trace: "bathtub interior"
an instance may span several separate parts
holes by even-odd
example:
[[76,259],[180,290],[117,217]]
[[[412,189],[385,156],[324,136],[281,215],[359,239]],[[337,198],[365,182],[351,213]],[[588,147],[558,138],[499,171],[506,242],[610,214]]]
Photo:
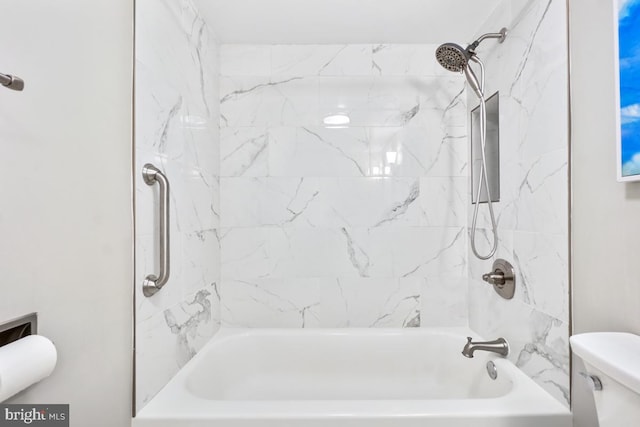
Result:
[[230,401],[241,400],[261,401],[296,400],[414,400],[437,399],[488,399],[506,395],[514,386],[508,375],[500,375],[497,380],[491,380],[485,368],[490,356],[481,353],[471,360],[460,355],[460,347],[465,338],[459,334],[440,332],[420,333],[385,330],[372,333],[366,330],[358,331],[327,330],[303,333],[295,330],[284,333],[273,331],[259,334],[224,332],[215,343],[202,351],[194,361],[185,383],[187,390],[202,399]]

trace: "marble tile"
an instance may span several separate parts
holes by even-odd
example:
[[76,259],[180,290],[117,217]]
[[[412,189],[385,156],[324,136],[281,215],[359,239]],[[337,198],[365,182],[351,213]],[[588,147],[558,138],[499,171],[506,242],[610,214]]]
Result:
[[416,282],[402,281],[392,278],[333,278],[321,280],[321,300],[316,310],[322,327],[334,328],[339,327],[420,327],[420,287]]
[[224,227],[286,226],[305,225],[313,227],[377,227],[395,225],[418,226],[421,221],[421,212],[419,208],[420,185],[418,181],[407,178],[223,178],[222,209],[229,214],[224,219]]
[[374,277],[383,278],[418,277],[444,275],[462,275],[466,270],[466,246],[463,229],[390,226],[370,229],[366,228],[287,228],[277,227],[235,228],[222,230],[222,278],[241,278],[272,277],[276,278],[297,277]]
[[277,127],[269,129],[269,171],[271,176],[306,177],[354,177],[370,175],[369,148],[367,129],[357,127],[331,128],[310,126],[299,128],[287,128]]
[[540,311],[568,323],[569,319],[569,300],[568,275],[569,269],[568,256],[569,252],[566,235],[550,235],[539,233],[528,233],[516,232],[514,236],[514,262],[521,279],[519,285],[526,290],[524,302],[528,303]]
[[310,126],[322,124],[318,110],[318,77],[248,77],[235,76],[221,78],[220,106],[221,110],[220,127],[255,126]]
[[321,77],[319,83],[319,112],[321,117],[343,114],[348,116],[352,126],[404,126],[418,118],[421,110],[421,94],[428,90],[429,81],[416,77]]
[[183,298],[184,298],[213,283],[219,282],[220,276],[220,240],[218,229],[212,229],[193,232],[182,236],[182,253],[180,254],[183,266],[181,276]]
[[312,76],[316,75],[331,76],[364,76],[371,75],[371,45],[274,45],[272,49],[272,76]]
[[363,227],[416,226],[420,225],[420,189],[419,182],[412,178],[344,178],[330,179],[318,179],[318,193],[315,204],[309,206],[306,217],[311,224],[323,226],[346,227]]
[[136,401],[138,409],[144,407],[170,380],[178,371],[180,367],[176,360],[174,351],[175,339],[166,324],[163,311],[150,318],[136,324]]
[[175,344],[175,351],[174,356],[178,366],[182,367],[204,346],[220,327],[220,310],[219,297],[216,282],[211,284],[195,293],[177,305],[163,312],[166,325],[174,336]]
[[220,222],[220,199],[219,178],[205,173],[194,166],[184,165],[178,163],[170,162],[165,165],[166,174],[171,186],[170,197],[170,202],[175,213],[173,217],[177,228],[181,232],[186,233],[217,228]]
[[[402,177],[406,176],[419,177],[425,176],[434,177],[464,177],[468,175],[468,146],[466,128],[460,127],[453,127],[447,130],[436,124],[431,125],[411,127],[367,127],[371,150],[371,163],[370,175],[375,176],[381,175]],[[434,111],[428,114],[434,117],[439,115]],[[390,157],[395,159],[394,163],[389,162]]]
[[256,278],[243,280],[224,280],[221,288],[222,306],[222,322],[225,327],[295,328],[314,327],[320,325],[317,310],[320,303],[320,284],[319,279],[299,278],[276,279],[268,278]]
[[436,76],[449,75],[449,72],[440,66],[435,59],[435,52],[438,45],[406,44],[382,44],[373,46],[373,59],[372,64],[373,72],[378,75],[401,75]]
[[469,298],[476,303],[470,306],[470,322],[473,329],[487,339],[494,339],[501,336],[509,341],[510,349],[509,359],[552,395],[567,406],[569,402],[569,363],[568,324],[536,310],[526,304],[515,300],[507,301],[502,299],[491,289],[479,282],[471,281]]
[[[489,338],[501,335],[508,339],[512,348],[511,359],[528,375],[565,405],[569,405],[569,376],[568,318],[569,302],[568,227],[569,221],[568,160],[566,4],[549,0],[538,2],[513,2],[498,9],[481,29],[499,28],[511,20],[509,35],[503,44],[486,47],[482,53],[487,69],[487,93],[500,90],[501,200],[495,206],[500,236],[497,256],[513,262],[517,275],[516,295],[512,301],[501,300],[491,288],[478,279],[488,270],[492,261],[469,260],[469,305],[470,327]],[[482,252],[490,246],[490,222],[485,205],[479,217],[479,247]],[[468,206],[467,211],[471,220],[472,208]]]
[[295,224],[308,222],[307,211],[315,203],[320,192],[317,179],[311,178],[221,178],[222,187],[221,198],[222,208],[225,213],[223,220],[223,227],[285,226]]
[[468,326],[468,280],[466,277],[444,276],[439,277],[413,278],[402,279],[400,280],[417,281],[420,287],[421,309],[421,326],[426,327],[441,327],[464,326]]
[[465,228],[419,227],[394,227],[390,236],[393,254],[393,264],[396,277],[404,278],[413,277],[448,276],[464,276],[467,270],[466,239]]
[[159,312],[150,318],[137,324],[136,344],[137,374],[137,401],[140,408],[145,405],[197,352],[213,335],[219,328],[220,308],[214,284],[201,290],[178,304]]
[[271,138],[269,130],[264,127],[230,127],[221,129],[220,142],[221,176],[226,177],[238,177],[242,176],[253,177],[261,177],[269,175],[269,154],[272,149],[270,142]]
[[220,72],[220,76],[267,76],[271,75],[271,67],[272,47],[269,45],[247,45],[225,44],[220,46],[220,59],[221,63]]
[[[135,133],[136,257],[135,287],[136,299],[137,403],[141,409],[218,329],[220,317],[218,287],[220,271],[217,229],[220,219],[219,177],[220,173],[220,144],[217,119],[219,115],[219,66],[217,41],[191,0],[150,2],[143,0],[136,7],[136,129]],[[142,296],[142,283],[147,274],[158,274],[159,247],[158,238],[158,185],[147,186],[140,177],[144,163],[154,163],[167,177],[170,184],[170,254],[172,262],[170,279],[162,291],[149,298]]]
[[420,199],[422,214],[422,224],[431,227],[435,226],[464,227],[467,223],[466,207],[469,202],[469,183],[468,178],[464,177],[442,178],[429,177],[420,179],[420,189],[421,195]]

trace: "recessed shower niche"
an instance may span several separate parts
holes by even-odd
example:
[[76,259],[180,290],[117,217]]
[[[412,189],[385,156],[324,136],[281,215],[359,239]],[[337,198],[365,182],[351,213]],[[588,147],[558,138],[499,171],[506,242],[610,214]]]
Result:
[[[486,121],[487,130],[486,135],[486,144],[485,153],[486,157],[487,177],[492,202],[500,202],[500,108],[499,93],[497,92],[486,100],[486,110],[487,114]],[[478,188],[481,188],[480,195],[480,203],[486,203],[488,198],[485,184],[479,186],[482,169],[482,147],[480,133],[480,105],[479,105],[471,111],[471,157],[472,195],[471,201],[475,204],[477,197]]]

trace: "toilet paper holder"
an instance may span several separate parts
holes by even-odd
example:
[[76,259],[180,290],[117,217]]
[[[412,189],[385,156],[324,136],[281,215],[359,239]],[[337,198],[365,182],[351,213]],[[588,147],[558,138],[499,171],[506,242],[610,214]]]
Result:
[[10,344],[20,339],[30,335],[37,335],[37,313],[31,313],[11,320],[0,325],[0,347]]

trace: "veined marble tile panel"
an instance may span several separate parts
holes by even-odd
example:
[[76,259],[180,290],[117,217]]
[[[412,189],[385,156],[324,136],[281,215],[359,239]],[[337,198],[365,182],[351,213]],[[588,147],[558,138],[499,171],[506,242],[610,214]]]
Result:
[[183,267],[181,280],[183,284],[182,289],[184,299],[185,298],[210,284],[219,282],[220,276],[220,248],[219,233],[217,229],[210,229],[190,233],[182,235],[182,245],[183,249],[181,255]]
[[[546,0],[531,3],[525,8],[507,1],[484,26],[482,30],[511,26],[505,43],[488,46],[481,56],[485,61],[487,72],[487,94],[500,90],[501,201],[494,205],[499,225],[500,243],[497,256],[513,262],[517,275],[516,295],[512,301],[501,300],[489,286],[480,281],[481,274],[489,271],[491,261],[479,261],[470,256],[469,264],[470,284],[470,326],[488,338],[503,336],[509,340],[512,350],[511,358],[522,370],[563,403],[569,403],[568,290],[568,126],[566,4],[560,1]],[[479,219],[480,230],[478,241],[481,253],[489,248],[490,223],[485,204]],[[467,210],[470,220],[472,209],[470,205]]]
[[221,176],[226,177],[238,177],[242,176],[253,177],[263,177],[269,175],[269,157],[273,144],[270,144],[271,137],[271,132],[265,127],[229,127],[221,129],[220,144],[221,172]]
[[[371,149],[371,167],[372,175],[386,175],[390,176],[435,177],[464,177],[468,175],[468,141],[465,127],[453,127],[446,129],[438,123],[433,125],[409,127],[373,127],[367,128]],[[432,110],[429,116],[440,116],[436,111]],[[389,162],[389,156],[396,159],[394,163]]]
[[272,45],[246,45],[224,44],[220,48],[220,75],[228,77],[235,76],[267,76],[271,75],[271,69]]
[[284,226],[306,222],[308,209],[315,201],[319,193],[319,185],[317,179],[311,178],[221,178],[222,188],[221,196],[222,208],[225,213],[223,220],[223,227],[248,227],[271,226]]
[[514,232],[514,264],[520,276],[520,285],[526,290],[525,301],[537,310],[568,323],[569,319],[569,300],[568,273],[569,269],[568,254],[568,240],[566,235],[552,235],[540,233],[532,233]]
[[464,81],[456,78],[431,78],[411,76],[393,76],[389,77],[321,77],[319,81],[319,113],[322,118],[338,114],[348,115],[352,126],[409,126],[429,124],[429,113],[445,118],[448,126],[464,126],[466,118],[466,104],[463,99]]
[[466,242],[466,228],[422,227],[394,227],[392,231],[391,241],[393,253],[394,271],[397,277],[403,278],[414,277],[447,276],[463,276],[467,269]]
[[439,45],[423,44],[381,44],[373,46],[373,61],[372,65],[374,74],[381,75],[407,75],[430,76],[444,76],[448,77],[452,74],[439,65],[435,57],[435,51]]
[[500,298],[492,289],[481,282],[471,280],[469,298],[475,303],[470,306],[470,321],[473,329],[487,339],[503,337],[509,342],[510,348],[509,359],[546,390],[564,404],[569,406],[569,351],[568,340],[569,332],[567,323],[536,310],[530,306],[515,300],[507,301]]
[[394,225],[418,226],[421,222],[421,212],[419,208],[420,186],[418,180],[411,178],[222,178],[222,209],[226,212],[223,227],[289,226],[304,225],[315,227],[376,227]]
[[207,174],[193,166],[183,165],[169,162],[165,167],[167,176],[172,187],[170,194],[171,202],[175,211],[175,223],[179,231],[186,233],[197,231],[213,229],[219,227],[220,215],[220,189],[219,177]]
[[269,175],[274,176],[297,177],[342,177],[346,176],[359,177],[371,175],[369,144],[367,129],[357,127],[331,128],[311,126],[299,128],[270,128],[269,133],[269,144],[268,151]]
[[321,327],[333,328],[348,327],[383,327],[392,328],[420,326],[420,286],[416,282],[383,277],[381,278],[332,278],[322,279],[320,292],[321,296],[320,302],[316,310]]
[[420,288],[421,310],[421,325],[425,327],[441,327],[464,326],[468,326],[468,280],[466,277],[446,276],[438,277],[414,277],[400,280],[402,281],[413,281],[419,283]]
[[372,74],[372,50],[371,45],[273,45],[272,50],[272,64],[271,75],[278,76],[364,76]]
[[422,225],[430,226],[459,227],[465,227],[467,223],[466,206],[469,201],[469,185],[468,178],[464,177],[454,177],[448,178],[430,177],[420,179],[420,201],[422,213]]
[[287,328],[316,327],[320,325],[317,310],[320,303],[320,280],[315,278],[291,278],[283,279],[261,278],[237,280],[224,280],[221,288],[222,304],[222,322],[225,327],[254,327],[270,328],[278,327]]
[[219,300],[215,283],[211,284],[178,303],[137,324],[137,341],[136,346],[137,372],[137,401],[140,408],[145,405],[204,345],[219,329],[220,309]]
[[462,177],[467,175],[468,145],[465,128],[455,127],[446,132],[439,125],[430,127],[423,126],[409,127],[349,127],[345,128],[309,127],[231,127],[222,129],[221,145],[222,176],[233,177],[414,177],[424,176],[445,177]]
[[294,228],[266,227],[225,229],[222,233],[222,278],[227,279],[266,277],[282,278],[297,277],[417,277],[443,275],[462,275],[466,270],[466,246],[463,229],[391,226],[370,229],[366,228]]
[[220,127],[257,126],[308,126],[319,125],[323,122],[318,111],[318,77],[252,77],[234,76],[232,77],[221,77],[220,88],[220,123]]
[[163,77],[158,75],[157,72],[136,60],[136,123],[135,134],[136,150],[151,152],[160,156],[164,159],[180,159],[185,151],[182,142],[183,130],[180,117],[185,97],[180,93],[179,88],[172,87]]
[[[219,150],[218,117],[220,96],[218,87],[219,65],[217,42],[191,0],[159,1],[142,0],[136,4],[136,129],[135,133],[136,155],[136,272],[135,283],[136,301],[137,399],[139,409],[187,362],[218,329],[220,315],[217,288],[220,274],[219,247],[215,231],[219,224],[220,203],[219,196]],[[142,296],[142,283],[147,274],[158,274],[159,245],[158,240],[158,185],[149,186],[142,181],[141,172],[144,163],[154,163],[168,178],[170,185],[171,277],[163,290],[150,298]]]

